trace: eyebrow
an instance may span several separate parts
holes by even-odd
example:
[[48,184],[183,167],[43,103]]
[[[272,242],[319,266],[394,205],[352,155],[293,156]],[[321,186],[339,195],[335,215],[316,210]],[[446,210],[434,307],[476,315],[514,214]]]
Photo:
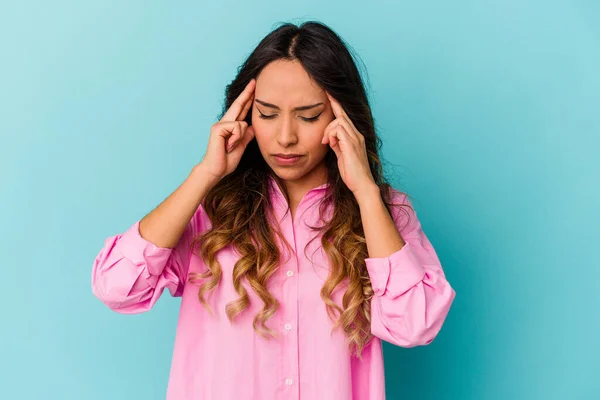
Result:
[[[320,102],[315,104],[310,105],[300,106],[293,109],[293,111],[299,111],[311,109],[323,104],[324,103]],[[281,109],[277,106],[273,104],[262,101],[258,99],[255,99],[256,102],[266,107],[272,108],[277,110]]]

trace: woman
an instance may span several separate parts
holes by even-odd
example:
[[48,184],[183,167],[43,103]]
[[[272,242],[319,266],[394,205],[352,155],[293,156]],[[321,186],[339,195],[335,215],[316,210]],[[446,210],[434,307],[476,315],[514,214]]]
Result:
[[388,185],[383,177],[373,119],[361,78],[351,55],[341,39],[322,23],[308,22],[300,26],[284,24],[265,37],[240,68],[236,79],[226,88],[226,103],[220,121],[212,126],[204,159],[192,168],[188,177],[167,199],[125,232],[108,238],[94,262],[92,276],[94,295],[119,313],[139,313],[151,309],[164,290],[182,298],[167,395],[167,399],[342,399],[367,400],[385,399],[382,340],[404,347],[430,344],[441,328],[455,295],[406,195]]

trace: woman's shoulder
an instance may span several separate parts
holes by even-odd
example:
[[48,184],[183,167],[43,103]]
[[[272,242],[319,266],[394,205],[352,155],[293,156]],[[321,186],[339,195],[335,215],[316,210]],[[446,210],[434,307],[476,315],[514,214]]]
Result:
[[188,226],[189,232],[194,236],[201,234],[211,228],[212,225],[210,219],[203,203],[201,202],[194,213],[192,217]]
[[397,226],[401,227],[404,230],[417,223],[418,223],[418,218],[411,196],[406,192],[396,187],[389,185],[389,202],[391,214]]
[[412,208],[412,202],[408,193],[401,190],[395,186],[389,185],[388,190],[390,202],[394,203],[394,205],[410,205]]

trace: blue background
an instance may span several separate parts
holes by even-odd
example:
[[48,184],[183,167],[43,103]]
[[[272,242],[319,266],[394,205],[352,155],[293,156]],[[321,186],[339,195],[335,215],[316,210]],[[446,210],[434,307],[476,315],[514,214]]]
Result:
[[441,333],[430,346],[408,349],[385,345],[387,389],[389,399],[599,399],[600,325],[599,213],[600,85],[600,3],[596,1],[428,1],[191,2],[106,1],[2,2],[0,6],[0,176],[2,181],[0,244],[2,272],[0,350],[0,399],[164,399],[180,300],[165,295],[150,313],[125,316],[112,312],[91,295],[91,264],[106,237],[123,231],[174,191],[204,154],[209,130],[222,106],[224,88],[259,40],[281,22],[317,19],[329,25],[351,44],[367,68],[370,96],[392,183],[412,195],[424,228],[437,251],[457,297]]

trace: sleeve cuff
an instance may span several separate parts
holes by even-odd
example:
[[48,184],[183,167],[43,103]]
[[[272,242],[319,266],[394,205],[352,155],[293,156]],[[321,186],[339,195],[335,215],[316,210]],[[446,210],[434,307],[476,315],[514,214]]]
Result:
[[368,258],[365,261],[375,295],[379,296],[383,295],[386,289],[394,295],[400,295],[423,279],[425,274],[425,270],[415,255],[409,242],[406,242],[404,246],[399,250],[386,257]]

